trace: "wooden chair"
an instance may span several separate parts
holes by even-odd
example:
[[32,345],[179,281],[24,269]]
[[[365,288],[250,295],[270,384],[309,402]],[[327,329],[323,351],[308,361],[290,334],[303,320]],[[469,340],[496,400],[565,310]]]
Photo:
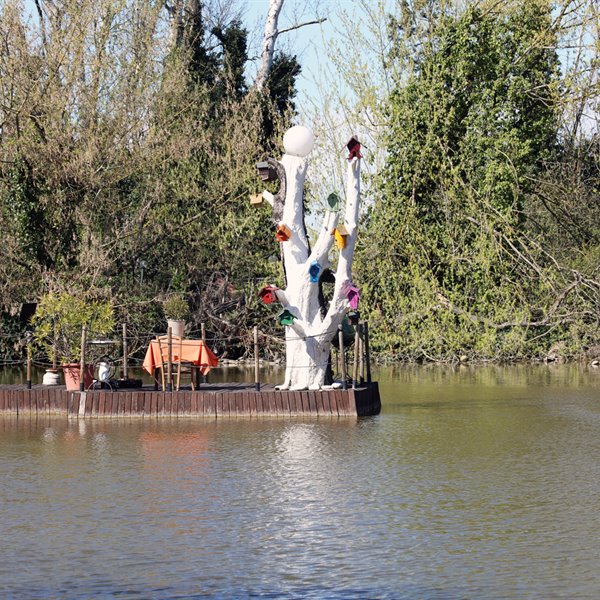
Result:
[[[155,369],[161,369],[161,374],[162,390],[165,391],[166,390],[165,381],[166,375],[164,374],[168,371],[169,355],[168,342],[168,338],[167,334],[162,336],[156,336],[156,341],[158,342],[159,352],[159,361],[157,361],[155,356],[156,365],[155,363]],[[171,379],[172,377],[172,371],[171,372]],[[172,369],[172,363],[170,368]]]
[[[181,337],[177,337],[177,351],[176,355],[177,359],[177,372],[176,389],[179,390],[183,376],[189,375],[190,384],[193,391],[195,390],[195,364],[189,361],[181,360],[184,341]],[[174,349],[176,342],[173,342]]]
[[[183,344],[183,339],[179,336],[171,336],[171,389],[179,390],[183,375],[190,374],[190,382],[192,390],[195,390],[194,373],[195,365],[190,362],[181,360]],[[165,390],[165,381],[166,377],[165,373],[168,372],[169,356],[168,335],[163,335],[156,338],[159,346],[160,362],[156,367],[161,369],[162,389]],[[175,384],[173,387],[173,370],[176,365],[176,375]]]

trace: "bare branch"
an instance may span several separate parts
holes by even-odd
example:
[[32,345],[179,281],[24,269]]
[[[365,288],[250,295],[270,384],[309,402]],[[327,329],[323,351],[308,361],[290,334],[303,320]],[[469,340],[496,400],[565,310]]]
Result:
[[275,36],[295,30],[296,30],[309,25],[321,24],[327,20],[327,18],[323,18],[296,24],[283,29],[281,29],[274,33]]

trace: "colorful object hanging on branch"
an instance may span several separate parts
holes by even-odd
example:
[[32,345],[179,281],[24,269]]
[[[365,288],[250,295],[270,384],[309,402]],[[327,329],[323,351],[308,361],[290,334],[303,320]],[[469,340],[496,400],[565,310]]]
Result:
[[354,137],[352,137],[347,145],[349,152],[348,160],[352,160],[354,158],[358,159],[362,158],[362,154],[360,153],[361,145],[359,141]]
[[258,295],[261,298],[265,304],[270,304],[277,300],[277,296],[276,293],[279,288],[273,285],[265,285],[260,291]]
[[264,161],[262,162],[257,162],[256,166],[260,179],[267,182],[274,181],[277,179],[277,174],[275,170],[268,162]]
[[336,213],[339,209],[340,203],[340,199],[337,193],[332,193],[327,197],[327,202],[331,211]]
[[292,234],[291,230],[283,223],[281,223],[276,226],[276,239],[280,242],[284,242],[289,240]]
[[346,241],[345,236],[344,236],[340,233],[338,229],[334,229],[333,236],[334,234],[336,244],[337,246],[340,250],[344,249],[346,245]]
[[335,240],[337,246],[340,250],[345,248],[346,244],[346,239],[348,235],[348,230],[344,224],[340,224],[333,230],[332,235],[334,236]]
[[360,295],[358,287],[350,281],[346,281],[342,286],[342,294],[348,299],[349,305],[351,309],[356,310],[358,307],[360,299]]
[[259,205],[263,203],[263,197],[262,193],[258,193],[260,194],[250,195],[250,203],[253,205]]
[[296,318],[296,316],[291,313],[288,309],[285,309],[279,313],[278,317],[278,321],[280,325],[287,326],[291,326]]
[[310,266],[308,271],[309,273],[310,281],[313,283],[318,283],[322,268],[320,264],[316,261],[313,261]]

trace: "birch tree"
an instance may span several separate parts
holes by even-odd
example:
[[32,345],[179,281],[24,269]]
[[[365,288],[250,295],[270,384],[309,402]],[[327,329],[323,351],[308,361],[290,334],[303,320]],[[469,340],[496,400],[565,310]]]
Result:
[[278,34],[277,30],[279,17],[283,4],[283,0],[271,0],[269,5],[262,44],[260,64],[255,83],[257,90],[262,90],[272,66],[276,40]]
[[275,49],[277,40],[281,34],[296,30],[309,25],[313,25],[322,23],[327,19],[323,18],[318,18],[302,22],[296,22],[284,28],[279,29],[279,19],[284,4],[284,0],[270,0],[265,25],[261,47],[261,51],[259,65],[255,81],[255,87],[258,92],[262,91],[267,83],[274,64]]

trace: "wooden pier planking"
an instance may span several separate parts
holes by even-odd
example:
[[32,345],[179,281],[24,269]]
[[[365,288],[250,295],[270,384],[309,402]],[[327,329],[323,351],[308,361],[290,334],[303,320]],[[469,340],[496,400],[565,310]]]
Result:
[[206,384],[196,391],[186,390],[170,392],[156,391],[151,387],[121,390],[89,390],[85,392],[69,392],[63,386],[49,387],[37,385],[30,390],[23,385],[0,386],[0,414],[35,415],[66,415],[73,418],[115,417],[120,418],[143,417],[147,418],[200,416],[215,418],[233,417],[256,418],[265,417],[346,416],[364,416],[380,414],[381,405],[377,383],[367,384],[355,389],[289,391],[278,391],[271,385],[262,385],[260,391],[256,391],[253,384],[239,384]]

